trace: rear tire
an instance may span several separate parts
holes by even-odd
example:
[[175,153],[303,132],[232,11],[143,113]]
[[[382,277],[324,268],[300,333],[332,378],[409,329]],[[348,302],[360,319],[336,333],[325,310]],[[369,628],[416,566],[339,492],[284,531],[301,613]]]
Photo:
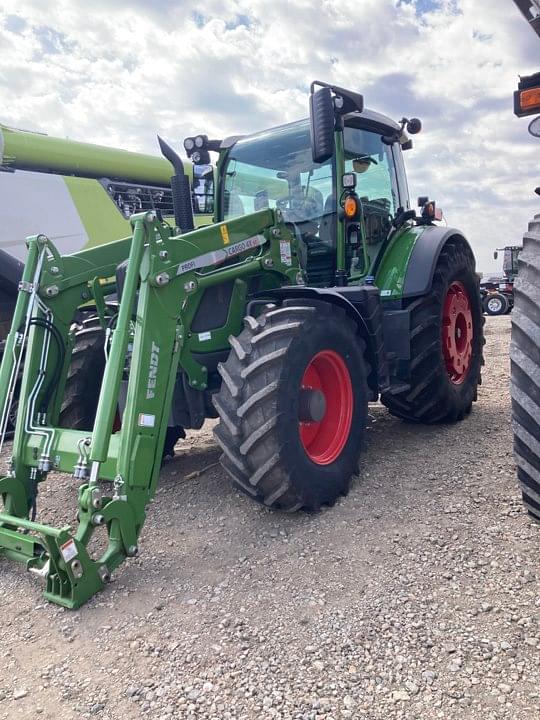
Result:
[[231,349],[227,362],[218,366],[223,382],[213,402],[221,420],[213,432],[223,452],[221,462],[237,487],[268,507],[290,512],[303,508],[315,512],[324,504],[331,505],[348,490],[352,476],[357,470],[367,417],[368,390],[366,381],[368,370],[364,356],[365,347],[355,325],[342,310],[325,303],[302,304],[302,300],[292,300],[262,314],[258,319],[248,316],[244,322],[245,328],[238,337],[230,337]]
[[458,239],[448,241],[441,252],[436,266],[430,294],[409,301],[411,335],[410,383],[405,387],[402,382],[380,397],[392,414],[409,421],[429,423],[461,421],[470,411],[477,396],[477,387],[481,380],[483,337],[483,319],[478,278],[476,274],[474,257],[468,245]]
[[496,316],[503,315],[510,311],[510,304],[507,297],[501,293],[493,293],[486,296],[483,301],[483,309],[485,313],[491,316]]
[[529,231],[524,238],[524,247],[518,258],[518,274],[514,287],[514,306],[512,315],[511,366],[512,413],[514,438],[514,450],[524,505],[531,516],[540,522],[540,367],[538,349],[540,345],[540,214],[529,224]]

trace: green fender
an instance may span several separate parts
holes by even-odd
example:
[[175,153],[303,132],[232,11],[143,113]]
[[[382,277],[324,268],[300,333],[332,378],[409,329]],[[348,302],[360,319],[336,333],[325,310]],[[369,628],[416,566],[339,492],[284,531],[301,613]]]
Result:
[[431,288],[434,273],[438,258],[445,243],[452,238],[458,238],[465,244],[470,247],[465,237],[458,229],[430,225],[408,227],[397,233],[386,251],[376,274],[376,284],[379,288],[382,300],[397,300],[419,296],[428,293]]

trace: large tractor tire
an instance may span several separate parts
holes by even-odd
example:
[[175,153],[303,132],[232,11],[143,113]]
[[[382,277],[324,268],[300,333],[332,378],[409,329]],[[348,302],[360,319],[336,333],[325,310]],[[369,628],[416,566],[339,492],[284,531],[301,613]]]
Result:
[[394,415],[409,421],[428,423],[461,421],[470,411],[477,396],[477,387],[481,380],[483,337],[483,318],[478,278],[475,272],[474,255],[466,244],[457,239],[448,241],[441,252],[436,265],[431,291],[426,295],[411,300],[408,305],[411,315],[411,337],[410,382],[408,387],[400,385],[382,395],[382,401]]
[[104,351],[105,333],[99,322],[98,317],[86,319],[76,333],[72,356],[65,387],[64,396],[60,417],[60,423],[62,427],[80,430],[89,430],[93,428],[105,365],[105,356]]
[[222,378],[221,389],[213,400],[221,422],[215,427],[215,436],[223,452],[220,462],[239,488],[268,507],[290,512],[303,508],[315,512],[324,504],[331,505],[348,490],[352,476],[357,470],[366,425],[368,396],[367,383],[368,368],[365,358],[365,346],[354,324],[342,310],[326,303],[305,304],[300,300],[289,300],[281,308],[270,308],[256,319],[250,316],[245,318],[243,331],[236,337],[230,337],[231,350],[227,361],[218,367]]
[[[80,329],[76,332],[74,346],[66,383],[63,402],[60,417],[60,427],[82,430],[92,430],[94,423],[105,366],[104,342],[105,334],[96,316],[85,319]],[[174,456],[174,447],[178,439],[186,437],[183,427],[175,426],[167,428],[163,452],[163,458]],[[118,414],[113,429],[119,430],[120,426],[120,417]]]
[[496,316],[505,314],[510,311],[511,307],[508,299],[503,293],[491,293],[486,296],[483,301],[483,309],[485,313],[491,316]]
[[531,516],[540,522],[540,320],[540,214],[529,224],[529,231],[524,237],[524,245],[518,259],[518,274],[514,287],[514,306],[512,315],[511,372],[512,409],[514,440],[514,451],[524,504]]

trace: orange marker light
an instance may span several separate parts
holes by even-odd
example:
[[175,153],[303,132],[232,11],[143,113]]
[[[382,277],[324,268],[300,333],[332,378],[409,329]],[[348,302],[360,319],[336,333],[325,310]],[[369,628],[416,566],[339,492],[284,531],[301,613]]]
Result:
[[358,205],[356,199],[352,196],[346,196],[343,207],[344,211],[345,217],[349,219],[355,218],[358,212]]
[[520,91],[520,105],[522,110],[527,111],[533,111],[540,110],[540,88],[533,88]]

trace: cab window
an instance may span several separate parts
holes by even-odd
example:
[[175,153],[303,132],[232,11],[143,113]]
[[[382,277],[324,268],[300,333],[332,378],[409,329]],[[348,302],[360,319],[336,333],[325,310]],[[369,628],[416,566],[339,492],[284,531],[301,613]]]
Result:
[[345,172],[355,172],[357,176],[357,192],[360,198],[370,203],[374,203],[387,210],[388,214],[393,216],[399,205],[399,197],[392,151],[392,147],[383,143],[379,134],[352,127],[346,127],[344,133],[345,159]]
[[383,143],[380,134],[352,127],[346,127],[344,133],[345,163],[345,173],[356,173],[356,192],[361,200],[365,225],[367,245],[377,245],[383,241],[389,231],[392,217],[395,215],[400,203],[392,146]]

